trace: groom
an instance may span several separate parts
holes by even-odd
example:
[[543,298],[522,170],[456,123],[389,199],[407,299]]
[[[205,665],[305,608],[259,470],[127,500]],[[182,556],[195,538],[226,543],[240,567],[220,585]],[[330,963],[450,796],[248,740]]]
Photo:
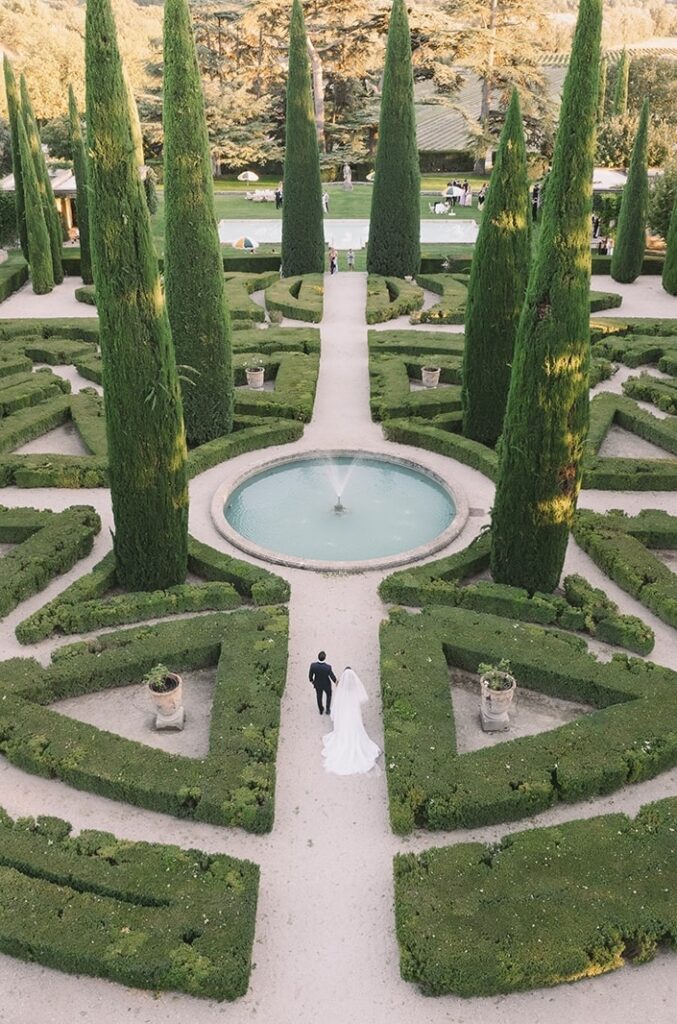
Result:
[[326,663],[326,652],[320,651],[318,655],[318,660],[310,665],[309,674],[309,680],[315,689],[319,715],[323,714],[322,694],[326,696],[326,706],[325,711],[328,716],[331,708],[332,692],[331,682],[336,682],[336,678],[330,665]]

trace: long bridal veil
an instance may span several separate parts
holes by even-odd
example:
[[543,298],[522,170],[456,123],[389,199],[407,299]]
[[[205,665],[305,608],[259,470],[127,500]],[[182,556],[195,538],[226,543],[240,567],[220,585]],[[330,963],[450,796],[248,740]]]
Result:
[[357,674],[351,668],[346,668],[339,681],[333,698],[331,714],[334,730],[323,738],[323,754],[325,769],[333,774],[346,775],[368,772],[374,765],[380,753],[380,748],[369,738],[363,725],[361,705],[368,700],[367,692]]

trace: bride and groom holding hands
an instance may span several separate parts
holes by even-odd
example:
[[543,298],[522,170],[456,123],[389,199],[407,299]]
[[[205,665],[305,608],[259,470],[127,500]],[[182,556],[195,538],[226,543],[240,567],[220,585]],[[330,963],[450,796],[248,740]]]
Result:
[[[331,715],[334,730],[323,737],[323,755],[325,770],[336,774],[345,775],[368,772],[374,765],[381,749],[369,738],[363,725],[361,705],[368,700],[366,690],[356,673],[348,665],[338,681],[323,651],[319,651],[318,660],[310,664],[309,679],[315,690],[319,714]],[[332,692],[332,684],[336,685],[336,691]]]

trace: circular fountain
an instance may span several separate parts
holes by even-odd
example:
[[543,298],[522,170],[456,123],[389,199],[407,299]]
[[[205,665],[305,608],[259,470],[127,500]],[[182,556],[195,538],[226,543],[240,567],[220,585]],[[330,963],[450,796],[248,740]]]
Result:
[[465,503],[439,476],[403,459],[357,452],[325,452],[282,457],[217,490],[211,512],[218,530],[239,548],[265,560],[306,569],[348,571],[382,568],[414,561],[445,546],[461,530],[468,512]]

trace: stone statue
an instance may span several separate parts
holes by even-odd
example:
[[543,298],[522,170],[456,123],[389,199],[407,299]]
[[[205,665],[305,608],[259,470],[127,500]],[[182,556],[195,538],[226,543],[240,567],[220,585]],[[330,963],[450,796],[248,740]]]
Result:
[[342,170],[343,178],[344,186],[343,186],[345,190],[352,190],[352,173],[351,169],[350,164],[346,162],[343,166],[343,172]]

